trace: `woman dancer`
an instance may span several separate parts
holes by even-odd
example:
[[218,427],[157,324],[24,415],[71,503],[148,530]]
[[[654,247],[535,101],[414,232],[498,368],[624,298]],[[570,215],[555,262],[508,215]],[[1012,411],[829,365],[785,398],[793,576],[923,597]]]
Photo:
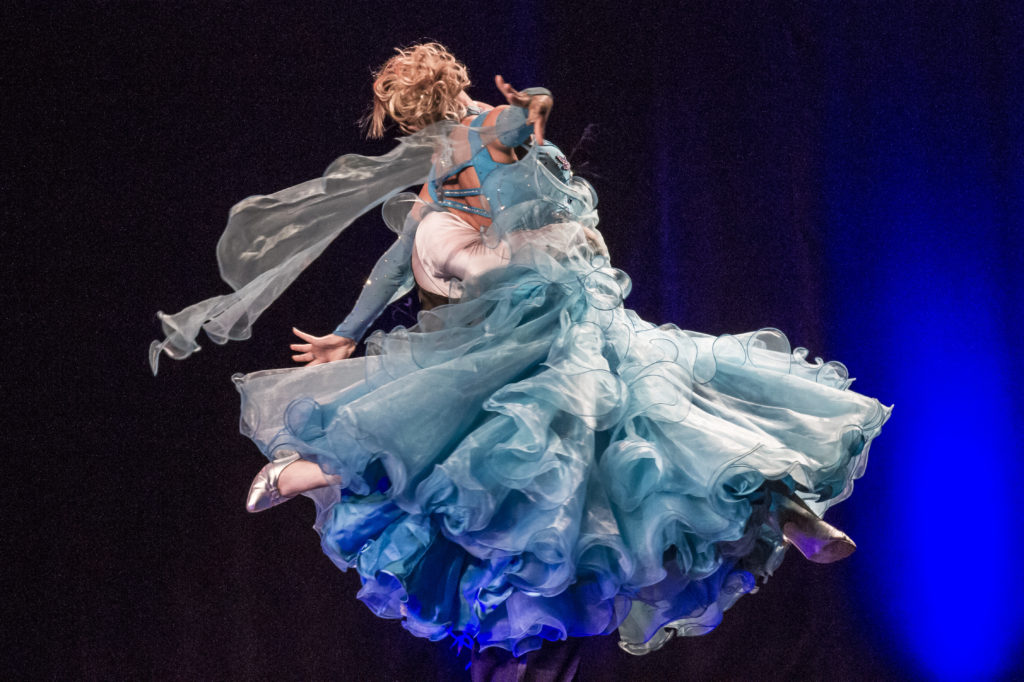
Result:
[[[181,357],[191,352],[200,325],[217,339],[246,337],[253,316],[336,234],[319,231],[326,215],[340,226],[390,196],[384,212],[400,236],[390,262],[401,291],[411,269],[419,286],[460,300],[422,313],[417,326],[371,336],[366,358],[347,359],[356,336],[303,337],[296,358],[313,366],[239,376],[244,430],[272,461],[254,481],[249,508],[264,509],[303,491],[316,501],[323,549],[341,568],[356,567],[364,583],[358,596],[381,617],[399,618],[412,633],[434,639],[453,636],[521,654],[553,640],[619,631],[624,649],[637,655],[658,648],[674,635],[704,634],[719,622],[722,612],[777,567],[790,543],[813,561],[831,562],[852,552],[853,543],[819,516],[848,494],[890,409],[852,391],[843,365],[808,361],[776,329],[720,338],[647,323],[622,306],[630,280],[610,265],[596,229],[595,196],[585,183],[549,169],[558,155],[537,144],[519,159],[514,150],[532,130],[539,144],[550,99],[546,93],[517,92],[498,81],[511,106],[494,112],[472,112],[463,67],[437,45],[402,50],[377,75],[374,105],[413,134],[386,158],[340,158],[320,182],[240,203],[218,250],[236,292],[162,319],[169,338],[152,349]],[[420,198],[393,196],[426,174]]]
[[[418,224],[415,238],[403,233],[377,263],[351,313],[333,333],[319,338],[296,329],[292,331],[306,343],[291,345],[295,361],[313,365],[350,358],[360,339],[412,272],[421,306],[425,311],[451,301],[452,285],[509,262],[506,244],[486,245],[480,232],[490,226],[486,197],[477,192],[481,181],[473,162],[457,173],[449,173],[446,181],[424,185],[419,194],[425,205],[415,207],[418,212],[431,205],[446,208],[426,215]],[[370,137],[382,137],[388,117],[405,133],[414,133],[426,126],[451,117],[468,126],[478,117],[484,126],[506,130],[486,144],[487,156],[496,163],[515,163],[515,148],[528,142],[531,131],[542,160],[566,181],[572,180],[567,160],[554,145],[544,143],[543,132],[553,101],[549,91],[538,87],[518,92],[498,75],[494,81],[513,109],[473,101],[464,90],[470,83],[465,67],[438,44],[425,44],[401,51],[376,73],[374,110],[368,121]],[[313,461],[294,459],[269,465],[254,483],[246,508],[258,512],[300,493],[332,482]],[[600,239],[597,234],[588,230],[589,239]],[[429,104],[424,104],[423,91],[429,93]],[[446,197],[438,197],[439,187]]]

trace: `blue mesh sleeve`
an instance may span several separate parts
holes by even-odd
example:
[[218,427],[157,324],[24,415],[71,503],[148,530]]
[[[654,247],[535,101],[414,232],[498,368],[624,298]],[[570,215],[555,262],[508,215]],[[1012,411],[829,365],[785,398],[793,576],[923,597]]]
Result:
[[522,144],[528,140],[533,131],[533,125],[527,122],[527,110],[517,106],[508,106],[499,113],[495,128],[506,131],[499,135],[499,142],[506,147],[515,147]]
[[359,341],[389,303],[404,295],[410,290],[414,282],[412,272],[411,259],[414,234],[402,234],[376,263],[351,312],[333,333],[337,335]]

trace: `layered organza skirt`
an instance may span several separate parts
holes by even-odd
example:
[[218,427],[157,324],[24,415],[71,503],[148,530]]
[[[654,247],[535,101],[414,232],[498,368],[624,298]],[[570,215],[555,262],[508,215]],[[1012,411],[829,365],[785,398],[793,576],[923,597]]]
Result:
[[296,451],[347,483],[309,493],[319,508],[316,523],[325,553],[342,569],[355,568],[364,583],[358,597],[381,617],[400,619],[411,633],[435,640],[450,636],[522,654],[546,640],[619,632],[625,649],[640,654],[658,647],[672,634],[702,634],[717,625],[724,610],[777,567],[787,546],[775,517],[769,488],[791,490],[819,514],[847,496],[866,465],[869,444],[889,416],[889,407],[847,389],[851,381],[841,363],[811,362],[776,329],[718,337],[647,323],[622,305],[630,280],[589,247],[581,225],[567,221],[518,242],[509,265],[465,284],[461,302],[422,313],[417,326],[371,336],[365,357],[316,366],[259,372],[234,378],[242,397],[242,429],[271,460]]

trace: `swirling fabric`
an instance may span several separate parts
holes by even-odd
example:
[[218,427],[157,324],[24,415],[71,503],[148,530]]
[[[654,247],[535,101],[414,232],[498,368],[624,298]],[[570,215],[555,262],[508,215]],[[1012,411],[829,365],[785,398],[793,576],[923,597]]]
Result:
[[[347,155],[335,160],[322,176],[270,195],[248,197],[231,208],[228,224],[216,247],[221,277],[234,291],[198,302],[173,315],[157,312],[166,339],[152,342],[149,353],[150,368],[156,375],[161,354],[180,360],[201,349],[196,340],[201,330],[217,344],[249,338],[256,319],[329,244],[361,215],[392,198],[407,187],[425,181],[437,149],[445,144],[450,126],[441,123],[417,135],[403,138],[391,153],[378,157]],[[388,225],[402,234],[402,221],[393,218]],[[394,300],[408,292],[411,280],[395,294]]]
[[296,451],[347,482],[345,487],[314,491],[323,550],[341,569],[356,568],[364,584],[358,596],[379,616],[399,619],[415,635],[436,639],[453,636],[523,654],[547,640],[619,631],[625,649],[640,654],[661,646],[672,634],[702,634],[717,625],[723,611],[779,565],[785,546],[765,484],[795,491],[819,513],[847,496],[864,469],[870,444],[889,415],[889,407],[847,389],[851,381],[841,363],[810,362],[775,329],[721,338],[648,323],[622,305],[631,281],[597,251],[595,197],[582,183],[567,190],[529,156],[505,171],[535,188],[537,200],[501,208],[488,238],[508,248],[509,264],[462,283],[462,302],[422,313],[416,327],[371,335],[366,357],[303,368],[272,370],[234,377],[242,398],[242,429],[271,460]]

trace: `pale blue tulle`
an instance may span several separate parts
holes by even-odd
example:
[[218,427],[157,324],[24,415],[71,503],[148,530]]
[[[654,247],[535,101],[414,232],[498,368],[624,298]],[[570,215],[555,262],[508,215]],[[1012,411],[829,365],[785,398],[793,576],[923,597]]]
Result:
[[346,488],[315,491],[323,550],[341,569],[356,568],[364,582],[359,597],[381,617],[399,618],[412,633],[433,639],[454,635],[523,653],[549,639],[619,632],[627,649],[639,654],[658,647],[672,634],[702,634],[715,626],[724,610],[779,564],[785,546],[764,490],[768,480],[796,491],[819,513],[847,496],[864,469],[869,445],[889,415],[889,407],[852,391],[846,369],[838,363],[810,362],[775,329],[721,338],[647,323],[622,306],[630,280],[594,248],[595,200],[584,185],[560,191],[530,158],[507,170],[537,184],[539,203],[511,207],[497,217],[491,239],[509,241],[513,258],[509,266],[465,283],[462,302],[423,313],[416,327],[372,335],[366,357],[311,367],[259,372],[234,378],[242,396],[242,429],[270,459],[295,450],[347,482]]

